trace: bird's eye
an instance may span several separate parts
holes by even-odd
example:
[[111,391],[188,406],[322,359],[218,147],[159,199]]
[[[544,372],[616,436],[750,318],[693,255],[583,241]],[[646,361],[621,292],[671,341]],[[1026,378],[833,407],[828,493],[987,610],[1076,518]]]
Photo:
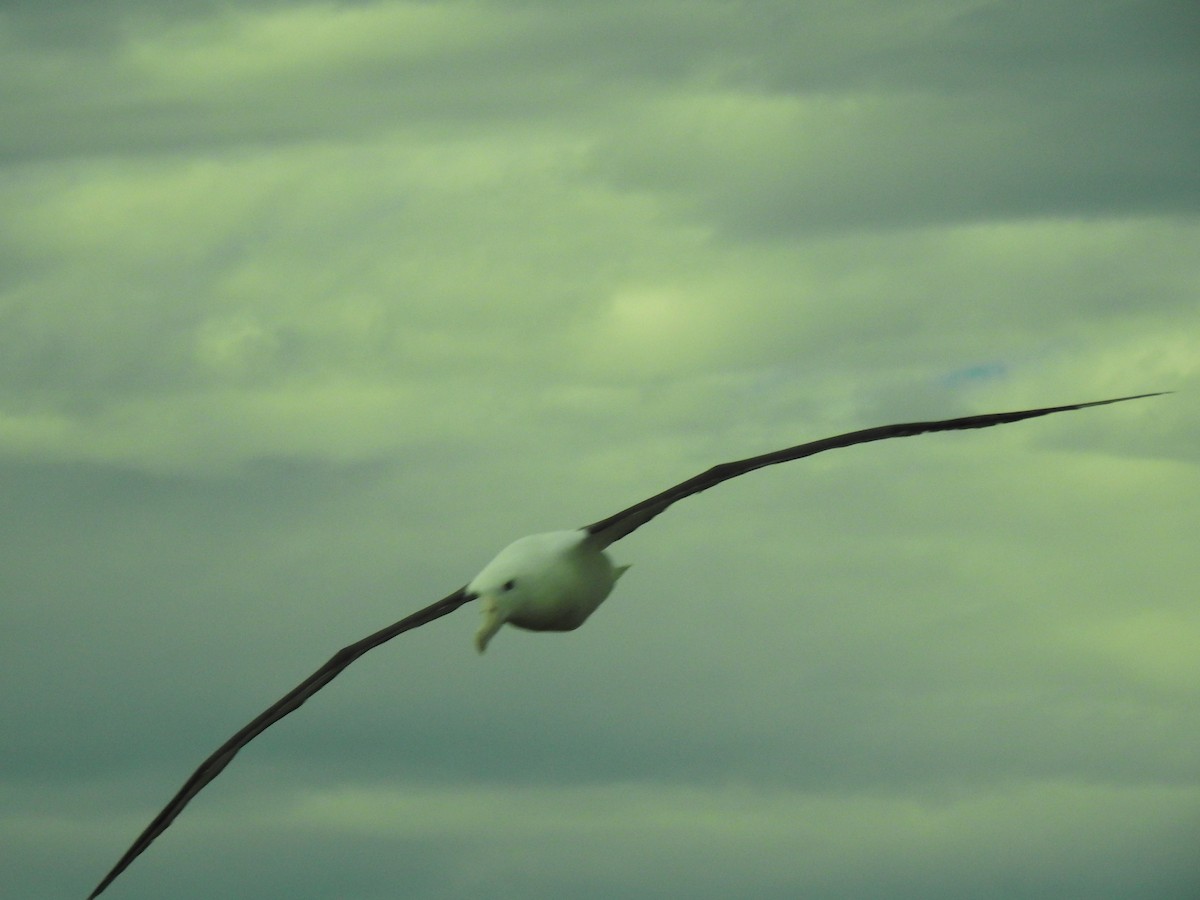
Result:
[[515,579],[509,579],[502,586],[504,591],[510,591],[514,588],[516,583]]

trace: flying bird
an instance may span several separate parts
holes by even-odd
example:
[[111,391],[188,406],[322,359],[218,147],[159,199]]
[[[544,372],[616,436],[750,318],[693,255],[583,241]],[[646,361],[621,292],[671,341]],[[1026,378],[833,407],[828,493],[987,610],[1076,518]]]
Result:
[[534,631],[568,631],[579,627],[609,595],[627,566],[614,565],[605,549],[653,519],[677,501],[754,470],[853,445],[932,432],[983,428],[1061,412],[1162,395],[1158,392],[1076,404],[933,421],[895,424],[863,429],[716,466],[610,516],[578,529],[543,533],[521,538],[500,551],[470,582],[436,602],[336,652],[325,664],[250,722],[202,762],[87,898],[93,900],[162,834],[192,799],[231,762],[237,753],[262,732],[300,707],[359,657],[403,633],[429,623],[476,599],[482,604],[482,624],[474,639],[480,654],[504,624]]

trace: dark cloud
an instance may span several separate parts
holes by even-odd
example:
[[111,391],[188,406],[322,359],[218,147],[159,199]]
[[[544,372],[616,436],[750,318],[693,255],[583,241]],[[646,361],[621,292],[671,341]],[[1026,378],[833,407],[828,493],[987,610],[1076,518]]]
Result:
[[0,5],[0,203],[0,455],[4,794],[0,883],[13,895],[84,895],[205,754],[341,647],[454,589],[514,535],[589,522],[717,462],[867,425],[1175,388],[1175,395],[985,432],[888,442],[753,475],[682,504],[613,549],[634,568],[584,630],[554,637],[506,631],[482,659],[469,649],[474,614],[465,610],[373,653],[252,745],[112,888],[112,897],[653,896],[1115,897],[1188,895],[1200,806],[1194,777],[1196,438],[1190,388],[1196,381],[1196,13],[1188,3],[249,3]]

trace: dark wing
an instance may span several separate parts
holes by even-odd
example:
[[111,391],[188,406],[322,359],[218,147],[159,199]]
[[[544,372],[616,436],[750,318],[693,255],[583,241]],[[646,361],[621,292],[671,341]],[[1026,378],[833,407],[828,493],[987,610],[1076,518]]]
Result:
[[468,595],[464,587],[431,605],[337,652],[319,669],[235,734],[200,765],[178,792],[151,822],[89,896],[88,900],[93,900],[143,852],[171,823],[196,795],[226,767],[243,747],[266,729],[298,708],[363,654],[383,644],[402,633],[433,621],[455,610],[473,598]]
[[823,451],[851,446],[857,444],[930,432],[983,428],[1050,414],[1160,395],[1167,391],[1091,402],[1037,409],[979,415],[938,421],[906,423],[874,427],[815,441],[741,460],[719,464],[700,474],[613,515],[584,527],[601,549],[626,536],[662,512],[678,500],[706,490],[720,483],[757,469],[814,455]]

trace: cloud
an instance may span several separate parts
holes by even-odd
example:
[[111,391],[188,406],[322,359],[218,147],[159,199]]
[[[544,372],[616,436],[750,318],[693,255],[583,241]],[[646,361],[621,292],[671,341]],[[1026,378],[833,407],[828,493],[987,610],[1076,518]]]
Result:
[[1173,395],[975,433],[886,442],[760,472],[683,503],[613,549],[633,569],[585,629],[563,636],[504,632],[483,660],[470,653],[471,612],[443,620],[367,657],[248,749],[114,888],[133,896],[345,896],[685,896],[1181,896],[1194,881],[1195,614],[1197,308],[1194,13],[1187,4],[765,3],[427,3],[145,4],[7,4],[0,16],[0,204],[0,486],[5,500],[3,673],[6,887],[82,895],[205,754],[341,647],[456,588],[513,536],[592,521],[719,462],[873,424],[1172,389]]

